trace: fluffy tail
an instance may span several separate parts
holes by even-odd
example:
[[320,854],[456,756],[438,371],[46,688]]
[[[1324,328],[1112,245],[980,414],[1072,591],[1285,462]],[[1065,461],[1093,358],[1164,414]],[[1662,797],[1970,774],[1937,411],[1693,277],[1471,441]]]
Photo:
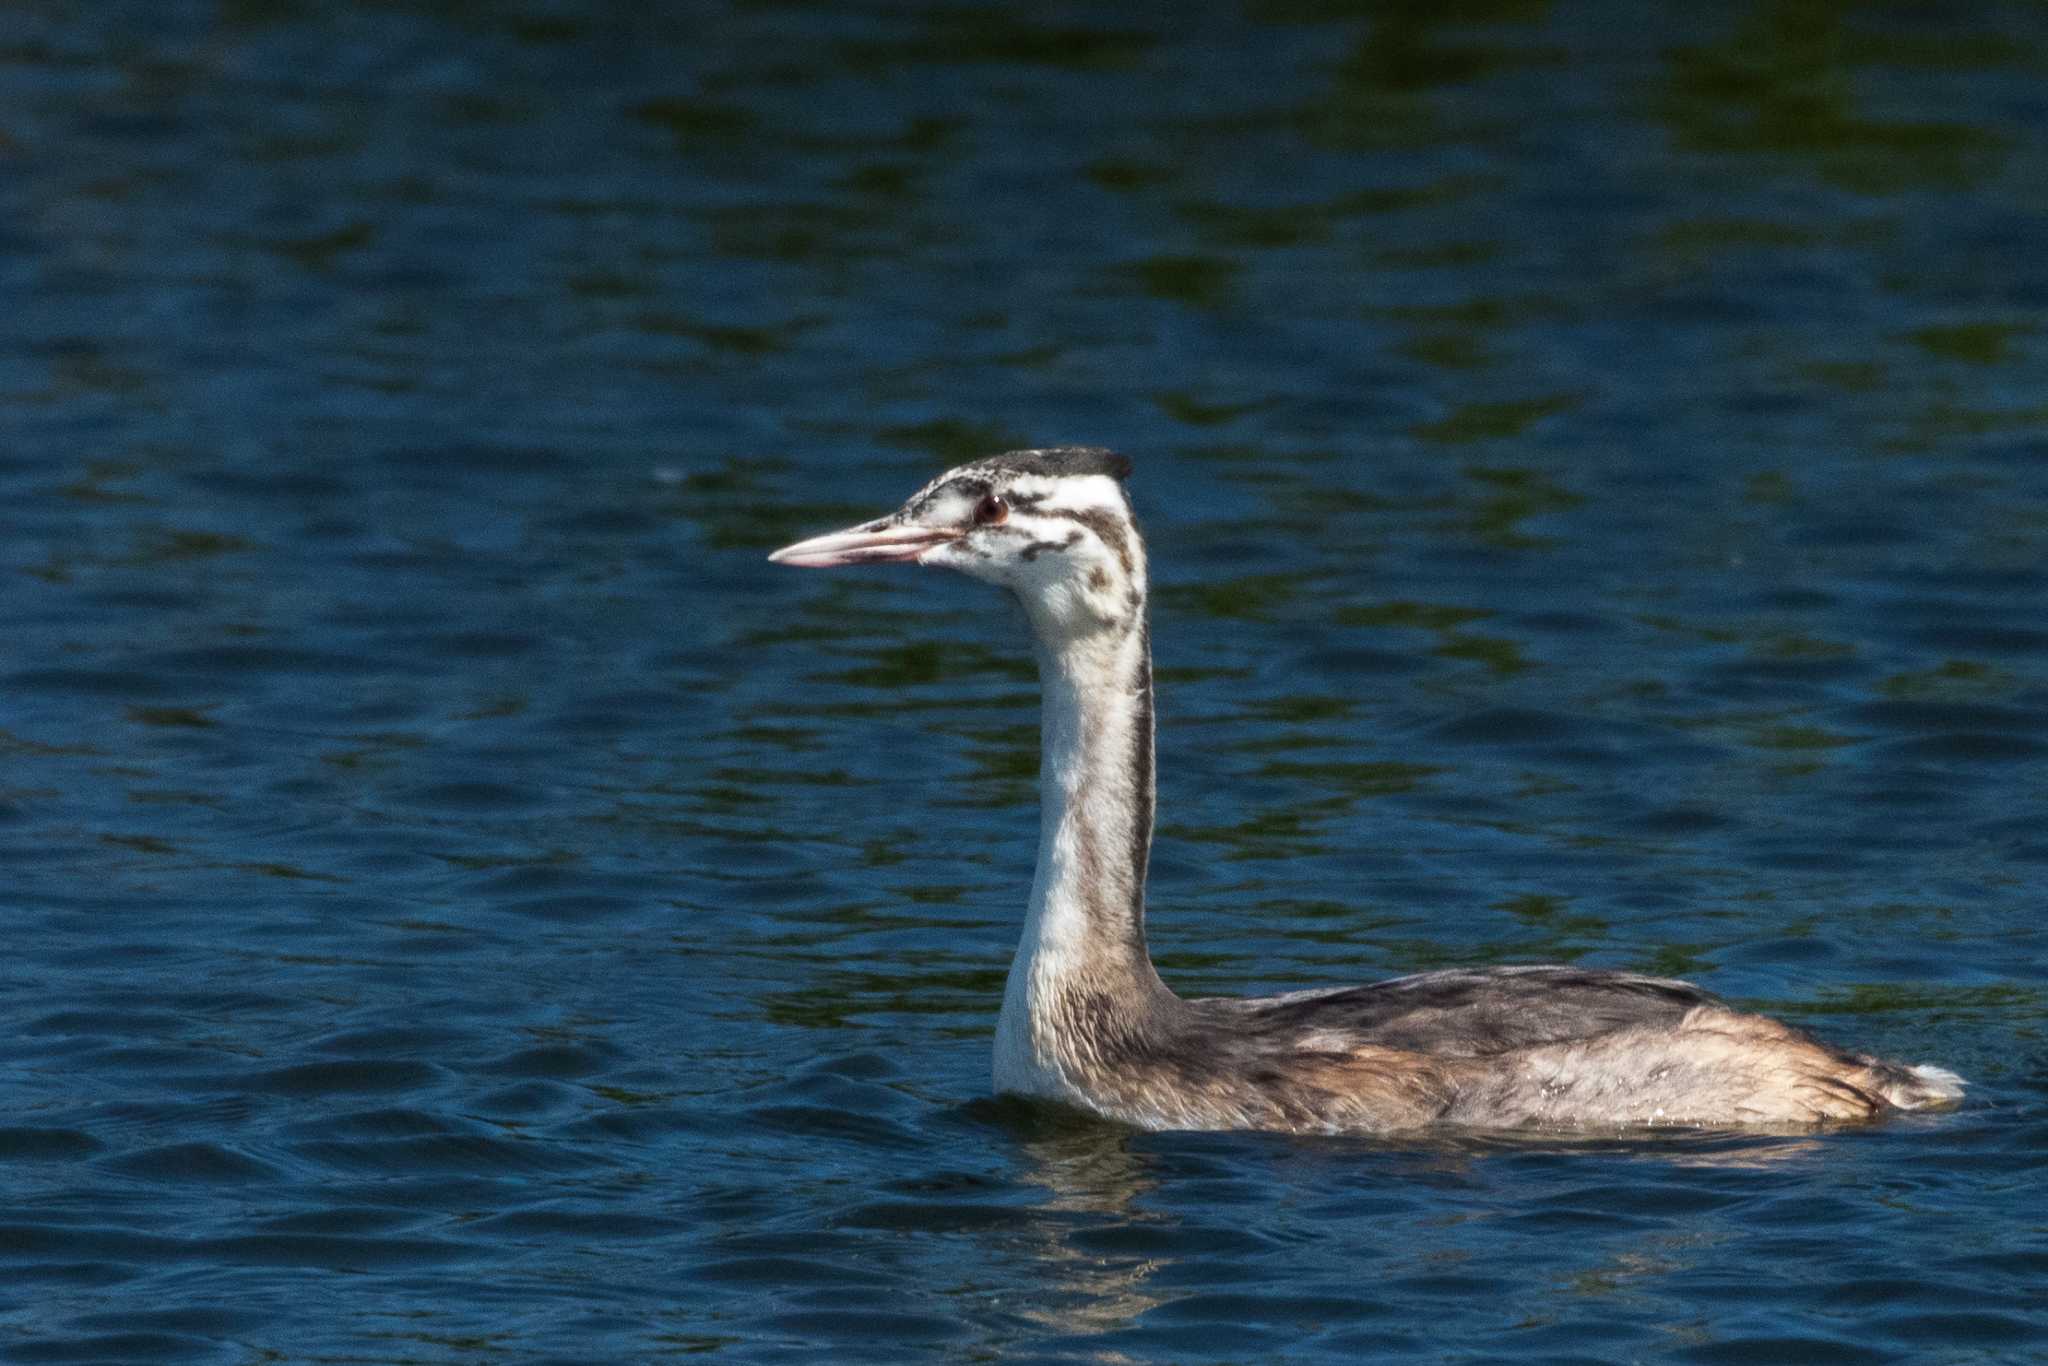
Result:
[[1966,1083],[1959,1075],[1947,1069],[1932,1065],[1902,1065],[1881,1063],[1872,1068],[1878,1076],[1877,1092],[1893,1106],[1902,1110],[1934,1110],[1952,1108],[1962,1100]]

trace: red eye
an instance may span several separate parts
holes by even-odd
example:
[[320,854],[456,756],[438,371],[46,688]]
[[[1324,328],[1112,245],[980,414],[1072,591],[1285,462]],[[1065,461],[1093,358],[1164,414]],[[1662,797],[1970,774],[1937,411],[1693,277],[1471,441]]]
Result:
[[974,509],[973,518],[977,525],[992,525],[1001,523],[1006,519],[1009,511],[1009,503],[999,495],[991,493],[984,496]]

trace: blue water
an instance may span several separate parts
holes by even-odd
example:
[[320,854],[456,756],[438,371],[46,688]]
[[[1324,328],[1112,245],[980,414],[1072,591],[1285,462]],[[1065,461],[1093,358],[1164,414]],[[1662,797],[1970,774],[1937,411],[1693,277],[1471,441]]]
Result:
[[[0,22],[0,1361],[1301,1361],[1988,1362],[2048,1357],[2048,966],[2039,885],[2048,855],[2048,13],[2036,6],[1247,3],[1018,11],[993,6],[24,0]],[[1019,620],[983,588],[903,570],[801,575],[763,563],[772,546],[887,509],[944,464],[1004,446],[1070,440],[1125,449],[1153,553],[1162,776],[1152,938],[1165,976],[1190,995],[1356,981],[1452,963],[1561,960],[1678,974],[1862,1048],[1956,1068],[1974,1083],[1961,1112],[1812,1137],[1384,1141],[1129,1133],[986,1100],[987,1051],[1035,838],[1036,689]]]

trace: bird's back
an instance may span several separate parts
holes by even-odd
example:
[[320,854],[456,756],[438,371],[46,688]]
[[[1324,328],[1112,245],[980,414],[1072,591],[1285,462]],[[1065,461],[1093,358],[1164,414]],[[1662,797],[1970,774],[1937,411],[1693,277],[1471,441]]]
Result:
[[1691,983],[1632,974],[1556,966],[1447,970],[1355,987],[1246,999],[1199,999],[1186,1002],[1171,1045],[1152,1052],[1182,1094],[1207,1096],[1217,1116],[1246,1115],[1255,1127],[1318,1131],[1388,1131],[1444,1123],[1473,1128],[1581,1130],[1663,1125],[1794,1125],[1870,1119],[1892,1109],[1938,1108],[1959,1098],[1960,1084],[1939,1069],[1910,1068],[1837,1049],[1790,1025],[1734,1008]]
[[1686,982],[1626,973],[1557,966],[1448,969],[1353,987],[1313,990],[1268,997],[1189,1001],[1198,1019],[1212,1020],[1220,1032],[1247,1042],[1297,1049],[1321,1041],[1340,1046],[1373,1046],[1444,1058],[1484,1057],[1515,1049],[1584,1039],[1635,1027],[1674,1027],[1692,1008],[1723,1005],[1714,995]]

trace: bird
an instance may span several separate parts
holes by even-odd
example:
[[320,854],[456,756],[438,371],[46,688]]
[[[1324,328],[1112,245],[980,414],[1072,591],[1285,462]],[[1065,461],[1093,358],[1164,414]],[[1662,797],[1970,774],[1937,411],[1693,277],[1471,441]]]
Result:
[[815,568],[902,563],[953,570],[1008,591],[1030,625],[1042,688],[1040,836],[1034,877],[994,1032],[993,1090],[1055,1104],[1138,1129],[1388,1135],[1427,1130],[1603,1132],[1669,1128],[1809,1128],[1957,1106],[1965,1083],[1942,1067],[1900,1064],[1843,1049],[1778,1020],[1734,1007],[1692,983],[1621,971],[1550,965],[1450,968],[1371,983],[1247,998],[1181,998],[1163,982],[1146,948],[1146,884],[1155,813],[1155,728],[1146,553],[1129,497],[1130,459],[1103,447],[1069,446],[995,453],[939,474],[889,515],[775,550],[772,563]]

